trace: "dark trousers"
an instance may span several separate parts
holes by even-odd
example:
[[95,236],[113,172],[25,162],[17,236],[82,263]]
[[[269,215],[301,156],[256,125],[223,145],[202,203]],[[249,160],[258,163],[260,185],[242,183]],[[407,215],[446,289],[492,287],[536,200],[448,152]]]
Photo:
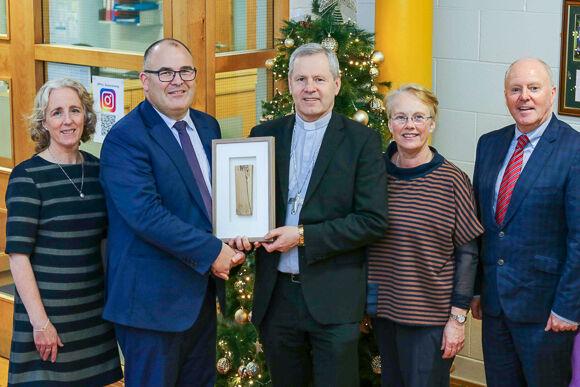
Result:
[[381,358],[381,383],[383,387],[449,387],[449,372],[454,359],[443,359],[441,347],[444,326],[412,326],[399,324],[385,318],[375,318],[372,322]]
[[214,386],[215,379],[216,307],[214,281],[209,281],[205,299],[197,319],[193,325],[188,330],[181,332],[162,332],[136,328],[115,324],[115,331],[125,359],[125,386],[130,387],[141,387],[202,386],[207,387]]
[[359,385],[358,356],[359,322],[326,325],[316,322],[309,312],[302,294],[301,284],[293,281],[287,276],[279,274],[266,317],[259,327],[260,335],[274,387],[301,387],[309,386],[313,382],[315,386],[351,387]]
[[519,323],[509,320],[503,313],[497,317],[484,314],[482,325],[482,338],[484,361],[487,383],[489,387],[503,386],[510,387],[526,386],[535,387],[567,387],[571,379],[571,365],[570,361],[575,333],[571,331],[560,332],[544,331],[546,323]]

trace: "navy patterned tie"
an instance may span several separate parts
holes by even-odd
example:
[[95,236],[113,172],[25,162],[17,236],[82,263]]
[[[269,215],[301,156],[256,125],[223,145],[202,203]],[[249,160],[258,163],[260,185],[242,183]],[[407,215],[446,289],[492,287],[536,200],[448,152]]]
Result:
[[183,121],[178,121],[174,124],[174,128],[178,131],[180,141],[186,158],[194,176],[195,181],[200,192],[210,220],[212,219],[212,200],[206,184],[195,152],[190,138],[187,132],[187,126],[186,122],[182,120]]

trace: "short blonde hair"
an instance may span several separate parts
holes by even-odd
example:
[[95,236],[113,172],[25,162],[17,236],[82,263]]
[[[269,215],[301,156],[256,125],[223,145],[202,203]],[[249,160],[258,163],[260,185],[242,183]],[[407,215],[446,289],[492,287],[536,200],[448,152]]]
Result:
[[43,122],[46,118],[46,111],[51,91],[61,88],[68,87],[76,91],[81,101],[84,113],[84,123],[83,132],[81,136],[81,142],[87,142],[95,132],[96,119],[96,115],[93,108],[93,99],[91,95],[81,83],[71,78],[61,78],[46,82],[39,90],[36,95],[34,102],[33,111],[29,118],[29,123],[28,128],[32,140],[36,143],[35,150],[38,153],[48,148],[50,144],[50,132],[43,127]]
[[438,100],[432,91],[418,84],[412,83],[402,84],[399,88],[394,89],[388,93],[384,100],[389,116],[392,114],[392,108],[395,101],[398,97],[405,93],[409,93],[417,98],[428,107],[433,121],[436,121],[438,114]]

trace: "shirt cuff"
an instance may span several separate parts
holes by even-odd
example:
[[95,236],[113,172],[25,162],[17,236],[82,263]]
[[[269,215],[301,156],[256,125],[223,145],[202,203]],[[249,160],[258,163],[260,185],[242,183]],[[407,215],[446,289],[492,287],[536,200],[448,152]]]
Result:
[[552,309],[551,314],[560,319],[569,324],[575,325],[579,325],[579,323],[577,322],[572,321],[565,318],[557,314],[556,314]]

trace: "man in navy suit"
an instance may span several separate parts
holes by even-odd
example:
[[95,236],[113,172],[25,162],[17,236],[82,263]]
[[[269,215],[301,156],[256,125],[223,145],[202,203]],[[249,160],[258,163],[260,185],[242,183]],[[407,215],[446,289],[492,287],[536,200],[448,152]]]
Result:
[[175,39],[164,39],[153,44],[145,51],[143,69],[140,75],[146,99],[115,125],[106,138],[101,151],[101,182],[105,192],[109,217],[107,288],[104,318],[115,323],[116,334],[125,358],[125,381],[127,386],[213,386],[215,377],[216,295],[224,301],[224,279],[228,278],[230,268],[243,261],[244,253],[237,252],[212,235],[210,181],[211,140],[220,137],[219,125],[213,117],[189,107],[194,100],[196,71],[191,53],[185,45]]
[[481,300],[475,297],[472,303],[473,317],[483,318],[482,339],[487,382],[488,386],[568,386],[571,375],[570,358],[574,336],[580,319],[580,134],[552,114],[556,91],[549,66],[537,59],[526,58],[516,61],[507,70],[505,80],[505,96],[507,106],[516,123],[482,136],[478,142],[474,178],[474,188],[485,233],[481,241]]

